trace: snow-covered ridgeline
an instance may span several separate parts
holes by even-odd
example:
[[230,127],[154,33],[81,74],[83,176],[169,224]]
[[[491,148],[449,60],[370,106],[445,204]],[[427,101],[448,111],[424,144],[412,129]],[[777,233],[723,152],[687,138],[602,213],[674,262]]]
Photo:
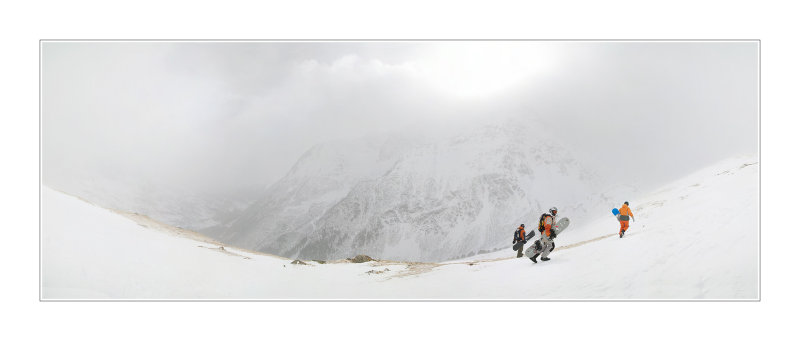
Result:
[[221,240],[243,247],[290,257],[325,259],[343,258],[354,253],[370,254],[378,257],[419,261],[437,261],[456,258],[503,247],[508,241],[506,230],[523,222],[531,222],[550,206],[557,205],[577,218],[593,212],[596,206],[608,204],[601,193],[604,186],[565,151],[551,143],[545,134],[535,134],[537,129],[513,123],[482,125],[447,135],[414,139],[391,137],[339,142],[313,148],[301,158],[287,176],[267,190],[264,196],[228,226],[208,232]]

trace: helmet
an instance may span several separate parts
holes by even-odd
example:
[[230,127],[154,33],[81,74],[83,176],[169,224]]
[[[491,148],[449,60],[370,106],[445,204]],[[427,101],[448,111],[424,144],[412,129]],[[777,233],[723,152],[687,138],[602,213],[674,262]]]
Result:
[[624,205],[628,205],[630,204],[626,201],[625,200]]
[[524,228],[525,226],[526,225],[522,224],[519,226]]
[[549,211],[551,214],[555,215],[558,210],[556,207],[551,207],[549,210]]

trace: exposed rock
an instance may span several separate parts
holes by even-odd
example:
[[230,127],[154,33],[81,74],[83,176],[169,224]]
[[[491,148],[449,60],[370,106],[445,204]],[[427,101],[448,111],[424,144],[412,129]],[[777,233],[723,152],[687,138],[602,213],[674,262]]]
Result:
[[304,262],[299,260],[294,260],[294,261],[290,263],[293,264],[307,265],[308,264]]
[[347,259],[353,263],[362,263],[372,261],[374,261],[375,260],[370,257],[365,255],[358,255],[352,258],[349,258]]
[[316,262],[320,264],[325,264],[326,262],[327,261],[319,260],[314,260],[312,261]]
[[390,269],[386,268],[385,269],[381,271],[372,270],[365,272],[368,274],[379,274],[390,271]]

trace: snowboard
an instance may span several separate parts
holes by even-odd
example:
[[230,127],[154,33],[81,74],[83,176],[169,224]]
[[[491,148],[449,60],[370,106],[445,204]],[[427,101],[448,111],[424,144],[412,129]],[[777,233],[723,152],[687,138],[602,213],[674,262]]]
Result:
[[557,235],[561,234],[565,229],[569,226],[570,222],[569,218],[565,217],[566,218],[562,218],[557,222],[555,224],[551,229],[554,229]]
[[613,208],[612,210],[612,214],[616,216],[619,215],[620,212],[619,211],[617,208]]
[[524,246],[522,245],[525,244],[521,241],[518,241],[518,242],[514,244],[512,248],[514,250],[512,251],[516,251],[520,248]]
[[535,247],[538,244],[540,244],[538,240],[531,245],[531,246],[527,248],[524,252],[525,257],[530,258],[534,256],[538,251]]
[[[569,218],[565,217],[566,218],[562,218],[551,227],[551,230],[555,231],[556,235],[560,234],[569,226],[570,222]],[[533,257],[539,250],[536,249],[536,244],[541,245],[538,239],[534,244],[527,248],[524,252],[525,256],[529,258]]]

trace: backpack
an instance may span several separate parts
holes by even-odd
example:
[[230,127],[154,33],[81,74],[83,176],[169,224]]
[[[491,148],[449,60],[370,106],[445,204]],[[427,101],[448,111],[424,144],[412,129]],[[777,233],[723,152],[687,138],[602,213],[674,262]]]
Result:
[[545,231],[545,224],[544,226],[545,218],[548,217],[553,217],[548,213],[543,213],[540,217],[538,230],[542,233]]
[[514,232],[514,242],[524,240],[520,238],[520,230],[518,229],[517,228]]

